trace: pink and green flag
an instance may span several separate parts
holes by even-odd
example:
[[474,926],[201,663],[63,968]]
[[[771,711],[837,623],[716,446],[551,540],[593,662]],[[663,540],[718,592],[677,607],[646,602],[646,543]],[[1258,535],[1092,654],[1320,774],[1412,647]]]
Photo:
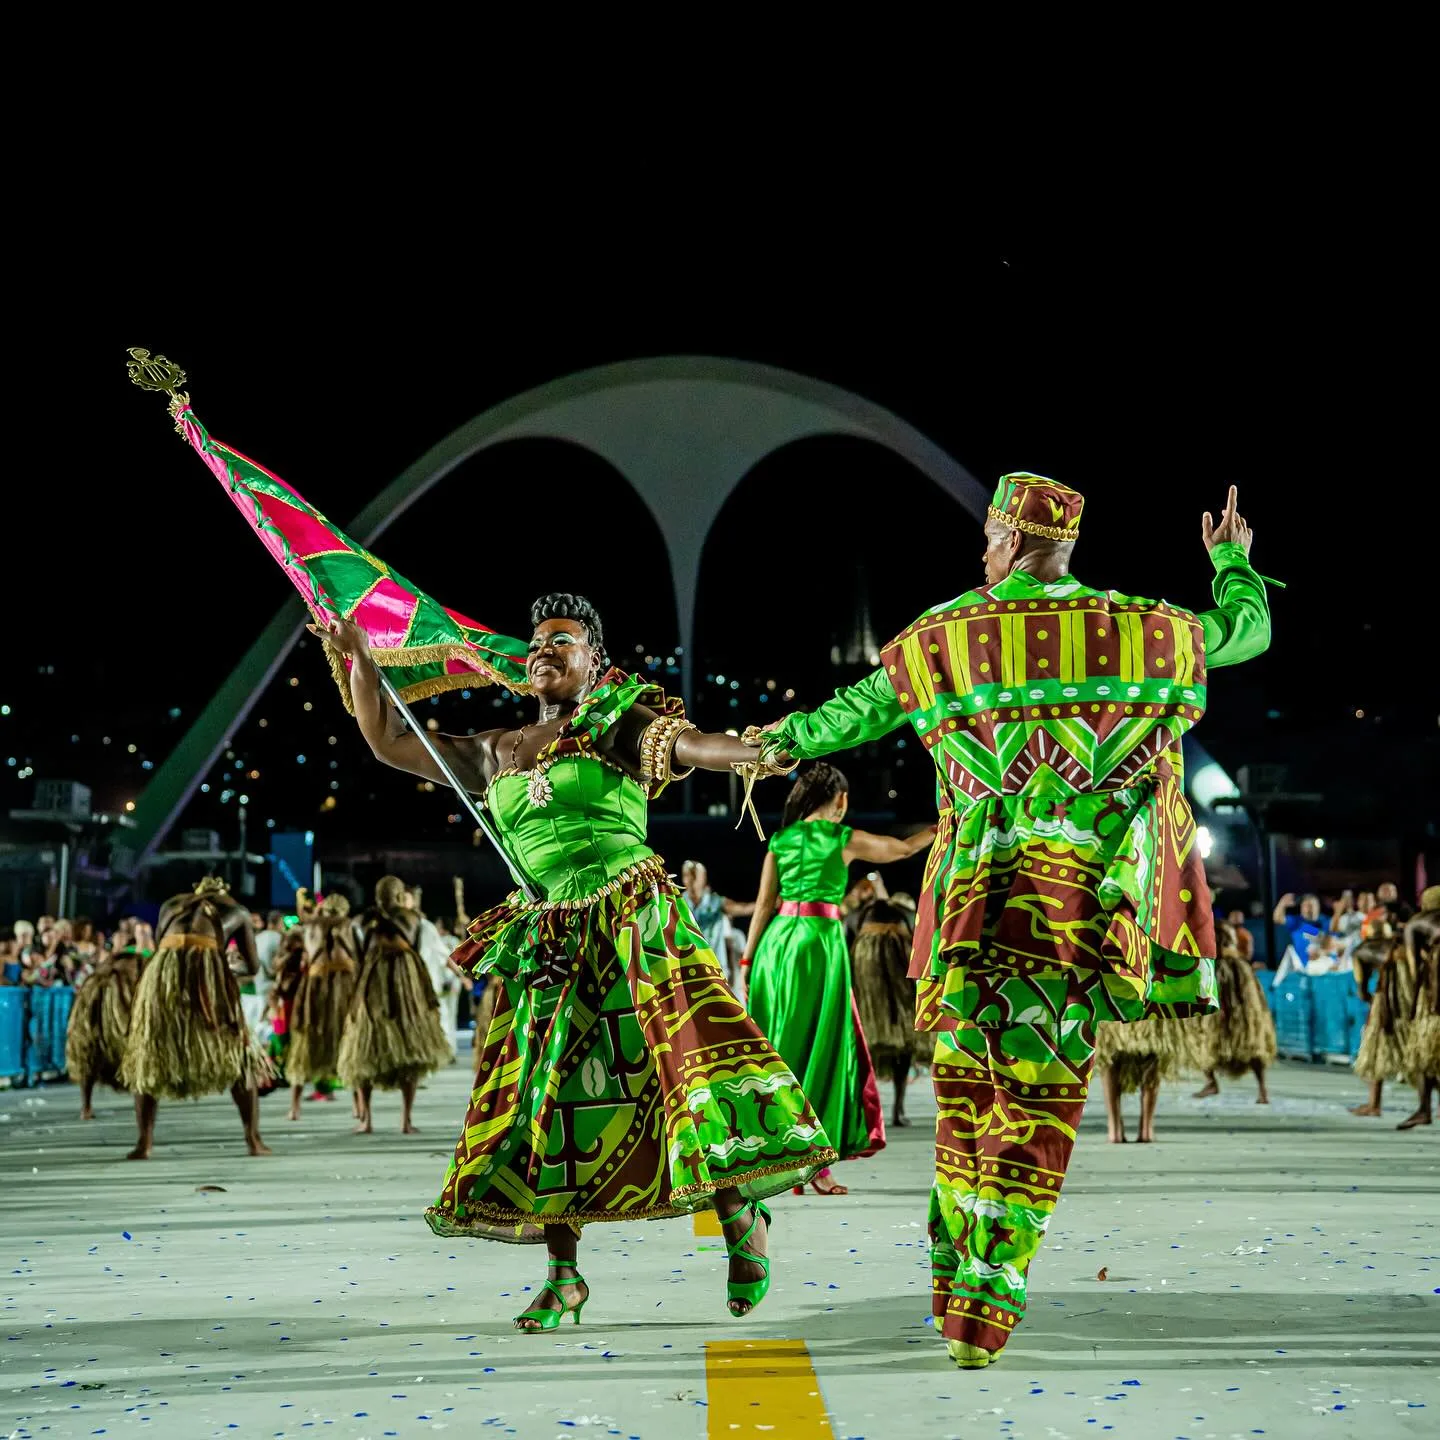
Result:
[[[404,700],[420,699],[446,691],[495,683],[515,692],[526,692],[525,641],[499,634],[436,601],[347,536],[278,476],[208,434],[182,395],[172,407],[176,427],[205,462],[298,590],[319,624],[344,615],[366,632],[372,654]],[[326,649],[347,710],[351,708],[347,662],[327,644]]]

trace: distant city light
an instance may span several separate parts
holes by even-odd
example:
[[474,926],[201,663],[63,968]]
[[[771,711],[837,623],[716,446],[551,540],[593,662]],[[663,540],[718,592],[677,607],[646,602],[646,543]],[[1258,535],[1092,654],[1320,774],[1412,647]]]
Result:
[[12,710],[10,705],[6,704],[0,706],[0,715],[7,716],[11,714]]
[[257,769],[253,769],[248,772],[248,778],[256,781],[260,777],[260,773]]
[[773,678],[766,681],[766,690],[773,692],[777,687],[776,682]]
[[127,747],[127,751],[132,754],[137,753],[137,744],[131,743]]
[[146,759],[141,762],[143,770],[148,771],[153,770],[154,766],[154,762],[148,759]]
[[897,798],[898,791],[892,789],[887,792],[888,798],[893,799]]
[[335,808],[338,803],[334,795],[329,795],[323,800],[321,808],[327,811]]
[[126,812],[133,812],[135,809],[135,802],[133,800],[125,802],[125,808]]
[[264,728],[268,726],[268,719],[264,718],[260,718],[258,722],[259,728]]
[[302,765],[306,763],[306,757],[303,753],[296,756],[296,763]]
[[1357,708],[1354,713],[1356,718],[1365,719],[1365,712],[1363,708]]
[[309,712],[313,710],[313,702],[306,701],[303,705],[303,711]]
[[333,791],[340,789],[340,783],[337,779],[330,782],[330,789]]
[[726,682],[725,678],[722,673],[715,676],[715,682],[719,685],[723,686]]
[[1326,840],[1322,837],[1313,838],[1312,844],[1315,849],[1324,849],[1326,845]]
[[179,706],[169,708],[168,714],[171,719],[179,718],[182,712]]
[[1207,826],[1196,826],[1196,842],[1202,857],[1207,859],[1211,856],[1214,845],[1213,837]]
[[334,745],[338,743],[337,736],[332,735],[327,738],[327,744]]
[[795,697],[795,691],[792,689],[786,689],[784,693],[784,698],[787,700],[793,700]]
[[274,829],[276,825],[274,818],[269,818],[266,822],[267,829]]
[[10,756],[7,760],[7,765],[14,768],[18,762],[16,756]]
[[202,793],[209,793],[211,787],[209,783],[201,783],[200,789]]
[[70,738],[71,743],[78,743],[80,738],[78,734],[72,734]]
[[298,677],[291,677],[287,683],[292,687],[298,687],[299,683]]
[[102,744],[107,745],[112,743],[111,737],[107,735],[102,737]]
[[432,717],[426,720],[426,727],[428,731],[434,732],[438,732],[439,728],[439,723],[436,718]]

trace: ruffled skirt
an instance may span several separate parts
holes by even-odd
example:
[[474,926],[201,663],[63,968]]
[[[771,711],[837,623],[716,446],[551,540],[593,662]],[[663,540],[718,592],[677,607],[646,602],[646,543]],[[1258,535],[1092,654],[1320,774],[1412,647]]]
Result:
[[591,901],[571,908],[505,904],[478,918],[454,962],[480,979],[494,974],[503,981],[477,1067],[476,1084],[442,1192],[425,1217],[435,1233],[527,1243],[543,1240],[543,1226],[667,1217],[713,1207],[715,1191],[732,1188],[759,1199],[799,1183],[838,1157],[795,1077],[731,991],[721,968],[656,856],[626,872]]

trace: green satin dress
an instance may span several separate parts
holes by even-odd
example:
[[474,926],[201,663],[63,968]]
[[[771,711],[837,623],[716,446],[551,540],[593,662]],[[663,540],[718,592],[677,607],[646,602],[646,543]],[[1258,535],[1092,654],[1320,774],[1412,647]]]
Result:
[[[752,964],[747,1000],[752,1017],[793,1071],[841,1159],[873,1154],[885,1145],[883,1117],[875,1074],[853,996],[851,969],[843,922],[838,916],[776,914],[765,928]],[[840,905],[847,888],[847,866],[843,854],[852,832],[849,826],[823,819],[797,822],[773,835],[768,846],[777,863],[781,901]]]
[[476,976],[499,976],[503,984],[478,1062],[475,1087],[442,1192],[425,1217],[435,1233],[530,1243],[543,1239],[543,1225],[666,1217],[712,1207],[716,1190],[735,1188],[751,1199],[768,1196],[807,1178],[836,1154],[795,1077],[730,989],[664,862],[646,843],[647,789],[597,750],[598,739],[637,701],[663,713],[679,713],[679,705],[639,679],[612,671],[528,772],[496,775],[485,799],[514,865],[544,898],[528,904],[518,894],[476,919],[453,961]]

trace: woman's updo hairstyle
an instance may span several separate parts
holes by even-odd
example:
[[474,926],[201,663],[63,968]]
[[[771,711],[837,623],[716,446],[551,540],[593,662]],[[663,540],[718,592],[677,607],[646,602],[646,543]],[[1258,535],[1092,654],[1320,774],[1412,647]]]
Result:
[[844,774],[836,767],[824,761],[814,764],[795,781],[786,800],[782,816],[782,828],[789,827],[832,801],[837,795],[848,792],[848,782]]
[[557,592],[542,596],[532,604],[530,615],[532,630],[544,621],[552,619],[569,619],[577,621],[585,627],[590,645],[595,652],[602,671],[610,665],[604,642],[602,622],[596,609],[586,597],[569,593]]

